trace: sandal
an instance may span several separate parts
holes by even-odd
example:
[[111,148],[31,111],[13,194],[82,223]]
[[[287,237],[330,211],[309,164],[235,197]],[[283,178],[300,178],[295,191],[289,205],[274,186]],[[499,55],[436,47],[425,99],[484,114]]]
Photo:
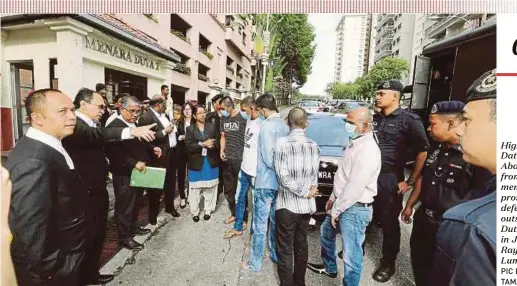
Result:
[[243,234],[243,231],[240,231],[240,232],[234,229],[232,229],[230,230],[225,232],[224,238],[227,239],[229,239],[235,236],[239,236]]
[[235,217],[231,216],[227,218],[226,218],[224,222],[226,224],[230,224],[234,222],[235,221]]

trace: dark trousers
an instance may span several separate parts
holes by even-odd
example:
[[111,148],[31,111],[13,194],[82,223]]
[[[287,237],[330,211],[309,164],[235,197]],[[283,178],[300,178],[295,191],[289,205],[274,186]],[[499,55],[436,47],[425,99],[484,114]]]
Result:
[[186,174],[188,157],[184,154],[178,154],[177,170],[177,174],[178,178],[177,177],[178,185],[179,195],[181,199],[185,199],[189,196],[186,193],[186,186],[187,188],[186,181]]
[[[242,160],[236,159],[228,159],[224,164],[223,174],[224,180],[224,193],[226,198],[228,202],[231,213],[231,215],[235,217],[235,207],[236,203],[235,199],[238,180],[238,176],[240,171]],[[244,218],[247,220],[247,217]]]
[[410,240],[412,266],[416,284],[418,286],[425,286],[429,285],[431,278],[429,275],[432,269],[435,250],[436,236],[440,223],[439,221],[426,215],[422,206],[415,212],[411,237]]
[[80,267],[85,254],[84,252],[77,252],[79,253],[65,254],[60,257],[63,264],[57,270],[56,274],[49,279],[46,277],[39,278],[36,273],[27,270],[28,265],[24,262],[20,264],[13,260],[13,264],[18,285],[20,286],[31,285],[59,286],[66,285],[75,286],[87,284],[85,282],[80,280]]
[[[178,153],[176,148],[169,150],[168,155],[168,159],[169,163],[166,172],[166,176],[164,184],[163,192],[165,195],[165,210],[169,212],[175,209],[174,205],[174,201],[176,193],[176,175],[178,163]],[[151,190],[149,193],[149,221],[155,221],[159,213],[160,207],[160,201],[162,194],[162,190]]]
[[139,209],[141,205],[143,194],[143,188],[130,187],[130,176],[125,176],[113,175],[113,181],[115,196],[115,215],[117,223],[117,228],[119,236],[119,240],[124,241],[130,240],[134,237],[133,233],[134,229],[138,227],[136,223]]
[[[308,243],[307,238],[310,216],[309,214],[297,214],[285,209],[276,210],[275,216],[276,226],[276,239],[277,247],[276,251],[278,259],[277,269],[281,285],[290,286],[305,286],[305,276],[308,259]],[[293,252],[294,254],[294,272],[293,269]]]
[[95,279],[99,273],[100,260],[103,250],[107,227],[107,222],[109,207],[109,197],[106,189],[94,190],[91,192],[88,210],[91,214],[91,222],[89,225],[88,233],[92,235],[92,242],[91,247],[87,250],[81,266],[81,281],[85,282]]
[[397,194],[398,188],[398,176],[395,174],[386,174],[380,173],[378,180],[378,192],[375,198],[374,207],[377,219],[379,220],[383,233],[383,242],[382,247],[383,261],[386,263],[394,263],[400,250],[400,241],[401,233],[399,220],[399,216],[402,210],[402,195]]

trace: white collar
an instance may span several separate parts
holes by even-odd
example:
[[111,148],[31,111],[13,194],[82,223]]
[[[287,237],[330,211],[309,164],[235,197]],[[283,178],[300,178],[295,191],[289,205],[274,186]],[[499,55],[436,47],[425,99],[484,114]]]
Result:
[[123,115],[118,115],[117,117],[124,122],[127,126],[132,127],[136,127],[135,123],[130,123],[125,120],[122,116]]
[[148,108],[159,118],[165,116],[165,113],[160,114],[153,109],[154,108]]
[[31,127],[29,127],[29,128],[25,135],[26,136],[30,138],[38,141],[47,145],[51,147],[62,154],[64,156],[68,166],[70,169],[74,169],[74,165],[71,158],[62,145],[61,141],[59,140],[55,137],[38,129]]
[[97,123],[95,122],[87,116],[78,110],[76,110],[75,113],[75,115],[84,121],[91,127],[97,127]]

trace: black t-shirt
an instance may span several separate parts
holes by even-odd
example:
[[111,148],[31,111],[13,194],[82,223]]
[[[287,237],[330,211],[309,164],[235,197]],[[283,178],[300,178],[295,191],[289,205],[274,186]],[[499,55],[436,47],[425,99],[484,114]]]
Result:
[[221,133],[225,132],[224,133],[226,140],[226,147],[225,154],[228,159],[235,159],[242,160],[242,157],[244,149],[244,145],[245,141],[244,138],[247,120],[243,118],[239,112],[238,114],[232,117],[226,117],[221,118],[221,123],[220,127]]

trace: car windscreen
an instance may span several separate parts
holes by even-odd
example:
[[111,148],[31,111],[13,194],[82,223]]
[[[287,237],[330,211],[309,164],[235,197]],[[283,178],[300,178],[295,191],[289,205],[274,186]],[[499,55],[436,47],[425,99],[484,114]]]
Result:
[[302,106],[309,107],[317,107],[320,105],[316,102],[304,102],[300,105]]
[[306,130],[306,135],[310,138],[314,140],[319,146],[336,147],[344,147],[348,145],[348,137],[345,132],[345,120],[342,118],[326,116],[318,117],[312,117],[312,115],[309,119],[309,124]]

